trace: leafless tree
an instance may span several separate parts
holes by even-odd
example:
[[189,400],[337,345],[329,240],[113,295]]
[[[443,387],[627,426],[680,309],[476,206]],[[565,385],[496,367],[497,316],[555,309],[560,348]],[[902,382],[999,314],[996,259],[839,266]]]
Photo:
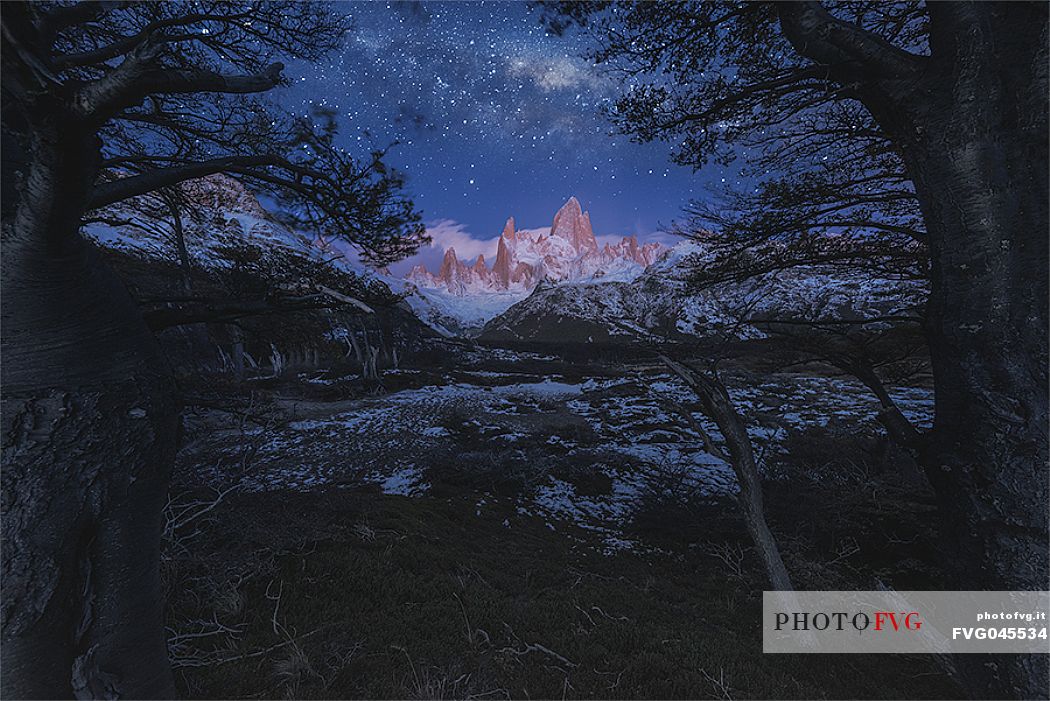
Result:
[[[1048,398],[1048,248],[1050,172],[1047,53],[1050,11],[1045,3],[901,2],[728,2],[624,3],[599,1],[542,3],[549,28],[559,32],[579,27],[596,41],[592,57],[628,85],[611,114],[617,125],[640,140],[667,139],[678,162],[697,166],[748,152],[754,175],[770,177],[728,217],[742,224],[758,224],[758,236],[778,231],[803,243],[822,227],[860,237],[885,236],[906,248],[917,240],[926,250],[931,291],[924,322],[935,380],[936,417],[922,461],[940,499],[956,582],[972,589],[1036,589],[1044,587],[1050,570]],[[975,694],[988,696],[1039,695],[1048,687],[1046,658],[1026,655],[993,667],[966,660]]]
[[724,385],[714,370],[703,371],[662,354],[659,359],[691,389],[699,400],[705,414],[717,425],[725,440],[726,450],[722,449],[690,412],[682,410],[682,415],[704,443],[707,452],[729,464],[735,473],[740,491],[738,499],[747,528],[759,552],[773,590],[790,591],[794,589],[775,538],[768,527],[765,515],[759,469],[745,422],[736,409]]
[[163,506],[176,444],[177,405],[169,372],[138,306],[78,230],[87,212],[214,173],[227,173],[268,194],[290,224],[351,242],[365,258],[381,264],[413,251],[426,236],[411,201],[402,194],[403,178],[384,163],[382,148],[358,158],[338,148],[334,116],[291,117],[260,96],[285,81],[280,56],[308,63],[337,47],[352,25],[343,10],[313,2],[203,2],[50,2],[5,4],[2,16],[3,165],[2,258],[3,505],[2,695],[9,698],[124,697],[174,697],[165,647],[158,568]]

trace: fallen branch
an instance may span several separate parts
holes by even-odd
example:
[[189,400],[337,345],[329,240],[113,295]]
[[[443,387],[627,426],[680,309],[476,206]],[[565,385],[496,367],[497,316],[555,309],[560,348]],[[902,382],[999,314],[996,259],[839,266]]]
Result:
[[569,668],[574,668],[579,666],[563,656],[555,652],[549,648],[539,643],[528,643],[521,640],[504,621],[504,626],[517,643],[523,645],[521,650],[511,647],[506,647],[499,650],[500,653],[509,653],[520,657],[528,654],[532,652],[541,652],[557,660]]

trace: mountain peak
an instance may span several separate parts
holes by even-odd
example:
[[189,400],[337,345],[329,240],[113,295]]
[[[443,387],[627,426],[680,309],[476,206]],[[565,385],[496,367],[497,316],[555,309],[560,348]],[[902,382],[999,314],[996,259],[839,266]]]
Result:
[[435,275],[422,268],[412,269],[407,278],[423,287],[442,288],[455,295],[514,292],[529,292],[541,280],[548,277],[553,281],[574,280],[611,276],[632,278],[657,259],[666,248],[658,243],[639,245],[635,237],[624,237],[620,242],[599,247],[589,217],[575,197],[571,197],[555,214],[551,229],[517,230],[514,218],[509,217],[498,240],[495,259],[489,269],[486,259],[481,255],[471,264],[460,261],[451,247],[445,251],[440,271]]
[[588,213],[584,213],[577,199],[573,195],[562,207],[555,216],[551,228],[551,235],[569,241],[578,253],[597,251],[597,242],[593,233]]

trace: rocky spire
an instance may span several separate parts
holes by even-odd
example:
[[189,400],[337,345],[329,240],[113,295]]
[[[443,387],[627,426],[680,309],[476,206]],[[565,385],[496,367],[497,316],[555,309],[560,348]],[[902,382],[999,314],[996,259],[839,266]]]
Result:
[[438,276],[441,279],[447,282],[451,282],[460,264],[455,251],[454,247],[449,247],[445,252]]
[[[506,233],[500,237],[498,242],[497,255],[492,269],[492,273],[500,283],[502,287],[506,288],[511,280],[512,266],[511,254],[508,246]],[[512,219],[509,223],[508,224],[512,223]]]
[[535,282],[545,277],[558,280],[603,276],[610,270],[623,273],[625,266],[637,265],[643,268],[656,260],[665,249],[662,244],[655,242],[642,245],[634,236],[623,237],[621,241],[599,247],[591,225],[589,213],[583,212],[578,200],[573,196],[561,208],[555,216],[550,230],[517,230],[514,218],[508,218],[497,242],[497,253],[490,269],[484,256],[480,254],[473,263],[459,260],[453,248],[446,249],[439,273],[432,275],[422,266],[415,267],[407,277],[423,287],[442,287],[454,294],[469,294],[510,290],[519,291],[531,289]]
[[594,252],[598,250],[597,242],[593,233],[588,213],[584,213],[576,197],[571,197],[555,216],[551,228],[551,235],[569,241],[578,253]]

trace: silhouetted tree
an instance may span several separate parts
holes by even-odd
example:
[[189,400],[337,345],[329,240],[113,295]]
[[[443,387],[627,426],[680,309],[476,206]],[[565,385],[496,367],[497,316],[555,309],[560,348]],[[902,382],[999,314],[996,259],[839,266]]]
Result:
[[[925,322],[936,388],[935,425],[923,446],[922,461],[943,505],[950,555],[960,589],[1042,589],[1048,577],[1048,395],[1047,391],[1048,261],[1048,6],[1044,3],[909,2],[643,3],[544,3],[548,24],[555,32],[581,26],[597,40],[593,58],[618,72],[628,88],[610,113],[618,125],[641,140],[668,139],[678,162],[696,165],[748,153],[760,176],[768,170],[771,179],[727,217],[745,234],[815,235],[814,215],[825,221],[829,229],[869,237],[877,231],[903,242],[918,238],[928,251],[931,291]],[[966,659],[977,695],[1032,696],[1046,693],[1046,657],[1016,655],[992,666]],[[915,203],[922,222],[904,207]]]
[[100,223],[116,227],[131,227],[170,244],[175,252],[179,268],[180,284],[184,294],[190,294],[192,287],[191,273],[193,265],[185,238],[186,218],[195,221],[199,219],[197,208],[192,201],[188,199],[180,186],[176,185],[159,189],[130,200],[130,211],[118,214],[104,211],[84,218],[85,223]]
[[760,319],[752,317],[748,320],[791,351],[796,360],[824,362],[856,379],[868,389],[880,405],[878,417],[890,439],[915,456],[919,456],[924,448],[925,434],[907,418],[890,394],[889,385],[913,380],[928,373],[928,357],[925,343],[917,331],[922,318],[901,315],[858,320],[824,319]]
[[703,411],[718,427],[725,441],[725,449],[719,446],[688,410],[681,406],[676,407],[689,426],[701,439],[708,453],[730,465],[736,477],[739,490],[737,498],[745,524],[758,552],[772,589],[778,591],[793,591],[794,587],[781,555],[779,547],[766,519],[759,466],[745,423],[714,366],[705,371],[660,353],[659,359],[690,388],[699,401]]
[[318,2],[9,3],[3,6],[3,177],[2,336],[3,508],[2,696],[13,698],[113,697],[138,698],[175,696],[164,641],[158,555],[162,508],[175,449],[177,412],[170,375],[149,328],[121,282],[78,233],[87,211],[213,173],[228,173],[269,194],[295,225],[354,243],[366,258],[381,264],[412,252],[424,236],[412,203],[401,194],[402,177],[384,164],[381,150],[358,160],[336,146],[334,121],[288,117],[257,96],[283,83],[283,64],[272,61],[276,54],[311,62],[337,46],[351,26],[348,17]]

